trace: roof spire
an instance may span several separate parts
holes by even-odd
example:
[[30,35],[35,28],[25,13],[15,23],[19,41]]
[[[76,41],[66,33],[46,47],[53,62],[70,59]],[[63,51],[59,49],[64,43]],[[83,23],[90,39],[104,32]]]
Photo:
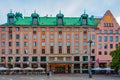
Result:
[[36,13],[36,10],[34,10],[34,13]]
[[60,15],[61,14],[61,10],[59,10]]
[[12,13],[12,9],[10,9],[10,13]]
[[84,8],[84,14],[86,14],[86,10]]

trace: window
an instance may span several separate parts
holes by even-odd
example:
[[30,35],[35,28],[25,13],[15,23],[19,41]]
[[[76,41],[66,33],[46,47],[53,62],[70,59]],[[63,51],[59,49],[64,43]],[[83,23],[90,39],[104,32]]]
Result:
[[53,39],[54,37],[54,35],[50,35],[50,39]]
[[104,36],[104,42],[107,42],[107,36]]
[[95,29],[94,28],[90,29],[93,31],[91,32],[95,32]]
[[87,46],[87,43],[85,42],[82,44],[85,46]]
[[42,39],[45,39],[45,35],[43,33],[42,35]]
[[77,54],[78,54],[79,51],[77,47],[75,50],[76,55]]
[[26,48],[24,51],[24,54],[28,54],[28,50]]
[[113,40],[113,36],[110,36],[110,42],[114,41]]
[[28,42],[24,42],[24,46],[28,46]]
[[12,42],[9,42],[9,46],[12,46]]
[[98,48],[101,49],[102,48],[102,44],[98,44]]
[[119,37],[117,36],[115,36],[115,41],[118,42],[119,41]]
[[33,49],[33,54],[36,54],[36,49]]
[[12,54],[12,49],[9,49],[8,53],[11,54]]
[[20,46],[20,42],[16,42],[16,46]]
[[42,28],[42,31],[45,31],[45,28]]
[[104,34],[107,34],[108,33],[107,30],[104,30]]
[[41,56],[41,61],[45,61],[44,62],[46,61],[46,57],[45,56]]
[[102,37],[100,35],[98,38],[98,41],[102,42],[100,41],[102,41]]
[[5,57],[1,57],[1,62],[2,62],[7,59]]
[[42,46],[45,46],[45,42],[42,42]]
[[2,54],[5,54],[5,49],[2,49]]
[[33,34],[33,38],[36,39],[36,34]]
[[17,26],[16,31],[20,31],[20,28],[18,27]]
[[54,43],[52,42],[51,41],[50,46],[54,46]]
[[36,56],[32,57],[32,61],[35,62],[39,61],[38,60],[38,58],[39,57]]
[[95,46],[95,43],[93,42],[90,44],[93,46]]
[[104,49],[107,49],[107,44],[104,44]]
[[84,31],[82,32],[87,33],[87,30],[85,29],[82,30]]
[[15,60],[16,62],[20,62],[21,61],[20,57],[16,57]]
[[102,55],[102,52],[100,51],[97,53],[100,55]]
[[87,53],[87,49],[85,49],[83,51],[85,55]]
[[36,25],[37,25],[38,21],[36,20],[38,19],[33,17],[33,24]]
[[107,51],[106,52],[105,50],[104,55],[107,55]]
[[24,28],[25,33],[27,30],[28,32],[28,28]]
[[5,28],[3,27],[0,29],[3,31],[5,31]]
[[5,39],[5,34],[2,34],[1,37],[3,39]]
[[16,36],[16,39],[19,39],[20,37],[20,35],[18,33]]
[[59,53],[62,53],[62,46],[59,46]]
[[80,61],[80,60],[79,56],[75,56],[74,59],[74,61]]
[[33,46],[36,46],[36,42],[35,43],[34,41]]
[[2,41],[1,46],[5,46],[5,42],[3,42]]
[[117,30],[115,30],[115,33],[118,34],[120,32]]
[[25,56],[27,57],[23,57],[23,61],[25,62],[29,61],[29,57]]
[[70,42],[67,42],[67,46],[70,46]]
[[110,30],[110,34],[113,34],[113,30]]
[[54,31],[54,28],[50,28],[50,31]]
[[38,30],[35,28],[33,28],[33,32],[36,32]]
[[83,19],[83,25],[86,25],[87,21],[86,20],[88,19]]
[[59,35],[59,39],[62,39],[62,35],[60,33]]
[[67,53],[70,53],[70,46],[67,46]]
[[110,44],[110,49],[113,49],[113,44]]
[[75,34],[75,39],[78,39],[78,34]]
[[62,46],[62,42],[60,42],[59,41],[58,46]]
[[75,28],[75,31],[78,32],[78,28]]
[[83,37],[84,37],[85,40],[87,37],[87,35],[85,33]]
[[92,40],[95,39],[95,36],[96,35],[92,34]]
[[79,45],[78,42],[75,42],[75,46],[78,46]]
[[98,30],[98,34],[101,34],[102,32],[102,30]]
[[26,33],[24,36],[24,39],[28,39],[28,35]]
[[45,54],[45,49],[42,49],[42,54]]
[[50,53],[54,53],[54,47],[52,46],[50,46]]
[[117,49],[118,45],[118,44],[115,45]]
[[92,49],[92,53],[95,53],[95,49]]
[[9,39],[12,39],[12,34],[9,34]]
[[68,34],[67,37],[67,39],[70,39],[70,34]]
[[88,61],[88,56],[83,56],[83,61]]
[[16,49],[16,54],[19,54],[20,52],[20,50],[18,49]]
[[62,18],[58,18],[58,25],[62,25]]
[[70,30],[70,28],[67,28],[68,33]]

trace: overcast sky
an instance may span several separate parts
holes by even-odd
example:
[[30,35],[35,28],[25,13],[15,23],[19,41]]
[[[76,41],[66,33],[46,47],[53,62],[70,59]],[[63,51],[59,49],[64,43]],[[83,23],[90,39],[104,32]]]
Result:
[[11,8],[12,10],[12,12],[20,12],[24,15],[22,16],[30,16],[34,11],[35,9],[36,11],[40,16],[44,16],[48,14],[48,16],[53,15],[51,16],[56,16],[57,12],[58,14],[60,9],[61,11],[64,15],[65,16],[79,17],[80,16],[84,13],[84,10],[86,10],[86,12],[89,16],[93,15],[99,17],[103,16],[106,11],[106,10],[110,10],[119,23],[120,25],[120,0],[0,0],[0,24],[2,24],[6,22],[7,20],[7,13],[11,12],[10,11]]

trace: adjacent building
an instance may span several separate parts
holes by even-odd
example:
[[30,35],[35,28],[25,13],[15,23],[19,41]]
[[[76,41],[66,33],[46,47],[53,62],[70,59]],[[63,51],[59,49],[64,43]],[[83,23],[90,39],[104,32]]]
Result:
[[[22,13],[16,12],[18,13],[13,13],[11,12],[7,14],[7,23],[0,25],[0,66],[9,67],[9,68],[16,67],[21,67],[23,68],[28,67],[32,67],[34,68],[39,67],[43,67],[48,71],[50,70],[55,72],[56,73],[87,73],[88,71],[88,65],[90,61],[92,67],[106,67],[110,66],[108,65],[111,61],[111,56],[109,55],[110,51],[115,50],[118,45],[118,42],[120,42],[120,37],[119,39],[120,31],[120,27],[119,25],[110,11],[108,9],[102,18],[95,18],[94,16],[90,16],[84,12],[80,17],[64,17],[64,15],[60,12],[55,16],[57,17],[52,17],[44,16],[46,17],[39,16],[36,12],[32,13],[30,17],[23,17]],[[88,41],[91,40],[94,42],[90,45],[92,46],[90,51],[90,49]],[[91,61],[90,58],[90,53],[91,55]]]

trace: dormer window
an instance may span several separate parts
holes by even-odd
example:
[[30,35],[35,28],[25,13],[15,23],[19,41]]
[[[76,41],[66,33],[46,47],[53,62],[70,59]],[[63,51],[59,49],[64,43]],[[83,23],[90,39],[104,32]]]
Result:
[[58,25],[62,25],[62,18],[58,18]]
[[59,26],[63,25],[63,19],[64,15],[60,13],[62,12],[60,10],[59,14],[56,15],[57,20],[56,18],[57,21],[57,25],[61,25]]
[[86,19],[83,19],[83,25],[86,25],[87,22]]
[[37,18],[33,18],[33,24],[36,25],[37,23]]
[[12,18],[9,18],[9,23],[12,24],[14,23],[14,18],[10,17]]
[[7,14],[8,22],[8,24],[11,24],[9,25],[14,24],[14,16],[15,18],[14,12],[13,14],[11,10],[10,13]]
[[34,25],[38,25],[38,22],[39,16],[36,12],[36,11],[31,15],[32,19],[32,24]]

